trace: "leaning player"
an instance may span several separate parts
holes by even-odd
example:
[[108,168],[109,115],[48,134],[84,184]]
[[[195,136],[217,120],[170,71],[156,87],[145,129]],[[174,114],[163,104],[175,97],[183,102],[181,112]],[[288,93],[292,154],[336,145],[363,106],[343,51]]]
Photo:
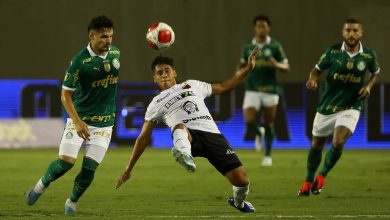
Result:
[[[312,135],[312,145],[309,152],[307,162],[307,176],[298,194],[300,196],[308,196],[311,192],[316,195],[320,193],[324,186],[325,182],[325,178],[329,172],[335,165],[342,155],[344,145],[355,130],[360,114],[363,109],[363,103],[365,98],[369,97],[371,89],[377,80],[380,69],[376,54],[373,50],[363,46],[360,40],[363,34],[362,24],[358,21],[354,19],[347,19],[343,25],[342,34],[344,41],[327,49],[311,72],[309,79],[306,84],[308,89],[315,90],[318,88],[318,78],[320,73],[325,70],[329,69],[326,79],[324,92],[320,101],[314,121]],[[315,173],[321,162],[322,151],[327,140],[327,138],[333,134],[332,142],[332,146],[326,154],[323,166],[315,178]],[[367,70],[371,73],[370,79],[365,84],[365,77]]]
[[255,208],[250,203],[245,200],[249,192],[249,180],[242,164],[238,157],[225,138],[220,132],[203,100],[213,94],[219,94],[231,90],[243,82],[246,77],[255,65],[256,57],[259,53],[258,49],[254,49],[250,55],[246,66],[238,71],[233,77],[221,83],[215,84],[211,84],[195,80],[188,80],[177,85],[176,78],[177,74],[173,64],[173,59],[166,57],[160,56],[155,59],[152,64],[152,68],[154,81],[162,92],[154,98],[148,107],[145,115],[145,119],[142,130],[136,141],[128,166],[118,181],[116,187],[119,188],[123,183],[129,179],[134,166],[148,144],[155,122],[160,121],[171,127],[174,147],[172,149],[173,157],[189,172],[194,172],[196,168],[193,158],[198,156],[207,158],[212,165],[223,175],[224,175],[233,186],[233,197],[228,197],[228,203],[243,212],[254,212]]
[[59,149],[59,157],[50,164],[47,170],[28,194],[27,199],[27,205],[33,205],[52,182],[59,178],[72,168],[76,161],[77,156],[81,146],[85,146],[85,152],[80,173],[76,176],[73,189],[69,197],[65,203],[65,214],[72,214],[76,212],[76,205],[80,198],[90,185],[94,177],[95,172],[98,166],[102,161],[110,142],[112,130],[115,119],[115,100],[120,64],[120,54],[119,49],[112,45],[113,29],[113,21],[105,16],[100,16],[92,19],[89,24],[88,29],[90,41],[86,48],[82,49],[72,60],[66,72],[62,88],[61,100],[70,118],[68,118]]
[[[255,36],[250,43],[244,45],[241,60],[241,65],[246,65],[247,59],[254,47],[260,48],[260,53],[257,59],[256,64],[253,70],[249,75],[246,81],[246,89],[243,103],[244,119],[247,126],[247,131],[251,130],[256,136],[255,140],[256,150],[261,151],[263,139],[265,139],[265,156],[262,162],[262,166],[272,166],[272,161],[271,152],[273,140],[275,135],[274,122],[276,117],[277,107],[279,100],[279,89],[276,79],[276,71],[289,72],[290,68],[287,58],[280,43],[269,36],[271,23],[269,18],[264,15],[260,15],[254,18],[253,23],[254,32]],[[264,128],[260,126],[257,115],[259,113],[263,113],[264,119]]]

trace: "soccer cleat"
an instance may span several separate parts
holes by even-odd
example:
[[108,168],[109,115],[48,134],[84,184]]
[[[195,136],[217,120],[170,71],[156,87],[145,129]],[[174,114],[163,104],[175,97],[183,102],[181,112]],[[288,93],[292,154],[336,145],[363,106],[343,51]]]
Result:
[[182,152],[177,149],[178,148],[173,147],[171,151],[172,151],[173,156],[176,161],[186,169],[189,173],[195,172],[196,166],[195,164],[192,156]]
[[315,195],[319,195],[323,189],[323,188],[325,184],[325,177],[321,175],[317,175],[315,179],[311,188],[311,192]]
[[[46,188],[41,182],[41,180],[39,180],[31,189],[28,193],[26,199],[26,201],[27,205],[31,206],[36,203],[39,198],[43,193]],[[40,189],[40,192],[35,191],[36,187],[39,191]],[[40,184],[42,185],[39,185]]]
[[64,214],[68,215],[72,215],[76,213],[76,203],[71,201],[69,198],[68,198],[65,203],[64,210]]
[[265,156],[262,161],[262,166],[272,166],[272,157],[270,156]]
[[229,197],[227,201],[228,204],[241,211],[242,212],[248,213],[255,212],[255,209],[251,203],[246,201],[242,202],[244,203],[244,206],[241,208],[237,207],[235,204],[234,199],[233,197]]
[[308,196],[310,195],[310,191],[312,187],[312,183],[310,182],[305,181],[302,186],[298,193],[298,197],[303,196]]
[[259,127],[260,133],[260,135],[256,135],[255,138],[255,147],[256,151],[260,152],[262,150],[263,146],[263,141],[265,133],[265,131],[264,127]]

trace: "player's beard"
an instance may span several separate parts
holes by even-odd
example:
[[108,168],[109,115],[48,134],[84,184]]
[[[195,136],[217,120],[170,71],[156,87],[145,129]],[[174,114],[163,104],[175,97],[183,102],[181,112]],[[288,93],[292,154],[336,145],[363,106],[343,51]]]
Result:
[[350,48],[355,48],[359,43],[359,39],[351,38],[347,38],[349,39],[345,39],[345,41],[346,45]]

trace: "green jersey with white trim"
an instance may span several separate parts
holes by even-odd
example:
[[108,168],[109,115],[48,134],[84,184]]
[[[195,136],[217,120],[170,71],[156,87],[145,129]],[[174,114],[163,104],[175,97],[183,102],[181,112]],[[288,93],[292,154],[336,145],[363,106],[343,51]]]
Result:
[[267,37],[266,42],[262,45],[258,45],[254,39],[248,44],[244,45],[242,53],[241,62],[242,64],[246,64],[252,50],[257,46],[258,46],[260,52],[256,60],[256,64],[254,68],[249,75],[246,80],[246,90],[277,94],[279,93],[279,87],[277,83],[276,76],[276,69],[268,64],[268,59],[273,56],[277,62],[288,62],[285,53],[281,44],[273,38]]
[[120,52],[118,48],[112,45],[105,56],[99,56],[94,53],[89,45],[87,47],[80,51],[72,60],[66,71],[65,78],[63,84],[63,89],[74,91],[73,97],[72,98],[76,111],[81,119],[87,124],[91,126],[101,127],[114,126],[116,105],[115,101],[120,64]]
[[363,110],[363,100],[358,99],[360,90],[364,85],[366,71],[377,74],[380,70],[380,68],[375,51],[364,46],[360,42],[360,49],[358,53],[353,55],[349,54],[345,49],[344,42],[328,48],[321,57],[315,68],[321,71],[329,69],[326,79],[324,91],[319,105],[317,111],[322,114],[327,115],[348,109],[355,109],[361,111]]

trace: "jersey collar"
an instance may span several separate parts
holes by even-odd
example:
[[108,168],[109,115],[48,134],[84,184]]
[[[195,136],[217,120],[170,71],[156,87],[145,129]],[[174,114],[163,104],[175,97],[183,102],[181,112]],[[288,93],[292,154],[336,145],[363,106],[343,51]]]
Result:
[[271,42],[271,38],[272,37],[268,36],[267,35],[266,40],[263,44],[259,44],[256,42],[256,38],[254,38],[252,39],[252,43],[253,45],[257,45],[260,49],[263,47],[265,46],[263,45],[270,44]]
[[89,53],[92,57],[97,56],[103,59],[107,59],[106,58],[108,54],[108,51],[104,56],[100,56],[95,53],[92,49],[90,45],[90,42],[87,47],[87,49]]
[[363,52],[363,47],[361,42],[359,40],[360,47],[359,51],[357,53],[353,54],[352,54],[347,51],[346,51],[345,46],[345,42],[343,41],[341,48],[342,51],[345,51],[351,58],[358,54]]

